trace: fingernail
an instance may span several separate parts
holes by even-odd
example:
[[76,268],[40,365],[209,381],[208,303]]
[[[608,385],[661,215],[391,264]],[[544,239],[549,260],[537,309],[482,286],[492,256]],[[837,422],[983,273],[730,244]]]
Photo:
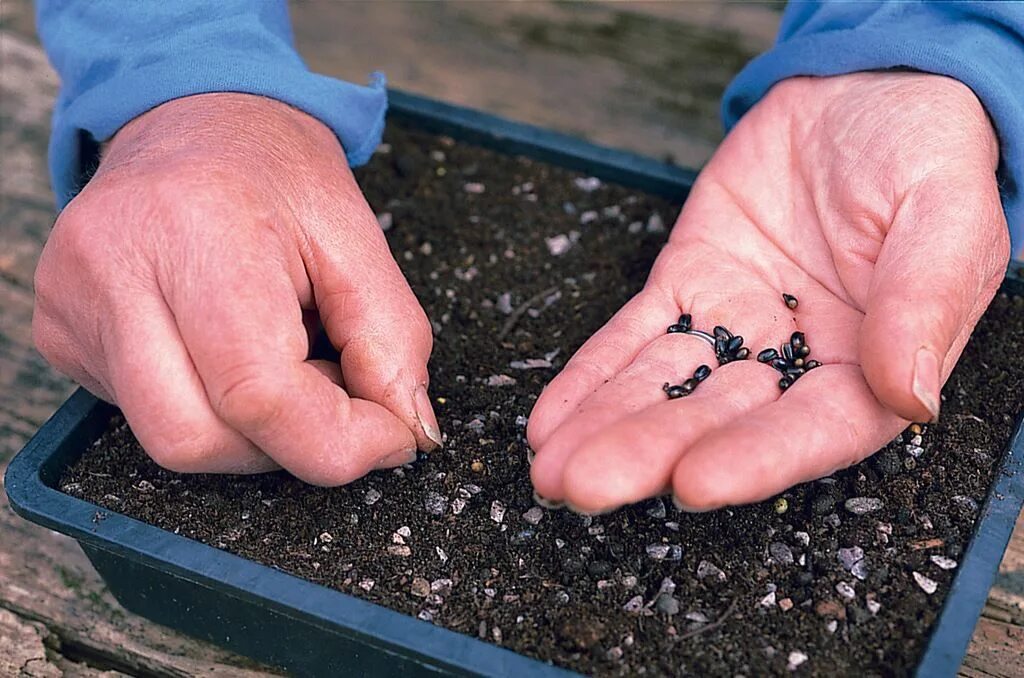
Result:
[[542,507],[551,510],[559,510],[564,507],[564,503],[546,499],[535,492],[533,494],[533,498],[535,502]]
[[940,373],[941,366],[937,355],[932,351],[926,348],[920,348],[915,357],[912,386],[913,394],[918,400],[930,413],[932,423],[938,420],[940,405],[941,378]]
[[417,461],[417,449],[415,445],[410,448],[393,453],[381,459],[374,468],[378,470],[394,468]]
[[613,512],[618,507],[611,507],[603,509],[593,510],[585,510],[575,506],[570,502],[566,502],[565,505],[571,512],[581,515],[594,517],[607,514]]
[[414,394],[414,404],[418,421],[425,435],[438,447],[442,447],[442,438],[427,390],[425,386],[419,385]]
[[526,453],[528,464],[532,465],[536,456],[536,452],[531,448],[527,447]]
[[680,511],[687,513],[702,513],[709,512],[716,509],[712,508],[698,509],[686,505],[673,494],[672,499],[674,506]]

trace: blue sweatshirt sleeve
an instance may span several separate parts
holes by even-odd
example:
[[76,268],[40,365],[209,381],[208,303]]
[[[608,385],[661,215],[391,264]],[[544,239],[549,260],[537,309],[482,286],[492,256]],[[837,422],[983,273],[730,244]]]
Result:
[[352,166],[366,162],[381,139],[387,102],[383,76],[375,74],[369,86],[358,86],[309,72],[294,48],[286,0],[37,0],[37,24],[41,40],[62,82],[54,112],[49,151],[51,179],[59,209],[79,190],[97,146],[133,118],[169,100],[195,94],[226,91],[256,94],[283,101],[321,120],[335,132]]
[[721,110],[727,130],[776,83],[793,75],[829,76],[861,71],[901,67],[952,77],[970,87],[982,102],[993,121],[1000,143],[1001,156],[998,174],[1004,209],[1009,223],[1014,253],[1024,246],[1024,50],[1024,3],[998,2],[791,2],[786,8],[775,47],[746,66],[726,90]]

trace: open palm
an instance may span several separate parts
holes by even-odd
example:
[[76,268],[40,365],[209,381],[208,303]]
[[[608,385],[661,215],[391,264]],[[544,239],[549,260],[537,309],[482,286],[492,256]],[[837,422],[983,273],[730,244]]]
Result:
[[[701,174],[643,290],[583,346],[541,396],[530,418],[528,438],[537,455],[530,474],[539,495],[585,512],[604,511],[670,490],[682,508],[700,510],[761,500],[794,485],[856,463],[888,441],[910,421],[938,417],[941,387],[1002,279],[1010,246],[995,177],[999,146],[985,113],[970,89],[944,77],[913,73],[867,73],[823,79],[797,78],[778,84],[733,130]],[[797,331],[804,333],[813,359],[822,363],[782,391],[779,372],[753,358],[765,347],[779,349]],[[712,346],[693,334],[665,332],[684,313],[692,315],[693,328],[710,333],[718,324],[743,337],[751,357],[719,366]],[[714,369],[688,397],[668,399],[661,386],[683,382],[703,363]],[[784,292],[799,299],[794,310],[783,301]]]

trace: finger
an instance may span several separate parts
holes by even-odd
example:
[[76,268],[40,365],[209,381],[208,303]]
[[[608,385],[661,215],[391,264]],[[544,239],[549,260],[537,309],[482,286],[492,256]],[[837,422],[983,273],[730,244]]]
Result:
[[604,383],[581,403],[555,432],[538,449],[530,470],[534,486],[539,496],[551,501],[562,501],[567,494],[563,478],[566,462],[586,441],[609,425],[667,399],[663,386],[667,383],[678,384],[693,376],[696,369],[703,364],[717,367],[714,351],[704,340],[686,333],[660,334],[642,350],[634,361]]
[[892,439],[907,423],[878,402],[857,366],[836,364],[822,366],[805,374],[779,398],[702,437],[681,456],[672,474],[672,481],[676,502],[686,510],[703,511],[730,505],[760,501],[799,483],[822,477],[860,461]]
[[934,419],[939,415],[941,387],[956,361],[963,346],[956,338],[971,331],[999,287],[1009,254],[1008,231],[994,183],[990,181],[975,195],[950,199],[952,183],[931,180],[912,192],[900,207],[876,263],[860,335],[860,357],[866,379],[879,400],[906,419],[925,421]]
[[675,400],[661,399],[656,403],[605,428],[583,441],[564,464],[564,500],[575,509],[588,513],[603,512],[662,493],[670,486],[672,474],[678,460],[692,444],[709,432],[732,425],[746,414],[778,398],[777,374],[771,368],[748,359],[721,366],[689,396]]
[[104,329],[104,346],[109,378],[115,399],[137,439],[153,460],[168,470],[189,473],[257,473],[277,469],[278,465],[215,414],[180,336],[171,312],[160,297],[144,293],[131,296],[131,306],[114,314],[117,318]]
[[37,351],[55,370],[79,384],[99,399],[113,404],[114,400],[109,388],[99,376],[103,370],[98,369],[95,356],[84,350],[80,341],[75,340],[62,322],[54,319],[48,314],[42,311],[38,302],[32,315],[32,339]]
[[169,300],[183,337],[215,413],[291,473],[308,482],[323,485],[341,485],[362,476],[396,453],[404,453],[406,461],[414,458],[415,442],[407,426],[379,404],[351,397],[315,366],[305,361],[308,345],[297,294],[283,266],[267,259],[265,246],[251,240],[252,233],[245,239],[221,238],[196,265],[198,270],[175,286]]
[[542,392],[529,417],[527,433],[530,447],[539,451],[551,435],[579,405],[583,400],[632,362],[646,345],[665,333],[667,326],[676,321],[680,313],[673,297],[653,289],[645,289],[627,303],[596,333],[578,350],[561,371]]
[[[381,404],[407,425],[422,450],[432,450],[441,444],[441,435],[428,393],[427,362],[431,353],[433,337],[429,321],[394,260],[375,218],[368,207],[364,209],[351,209],[331,214],[337,221],[314,225],[309,270],[317,306],[328,337],[341,354],[341,367],[347,389],[352,396]],[[359,203],[366,206],[360,195]]]

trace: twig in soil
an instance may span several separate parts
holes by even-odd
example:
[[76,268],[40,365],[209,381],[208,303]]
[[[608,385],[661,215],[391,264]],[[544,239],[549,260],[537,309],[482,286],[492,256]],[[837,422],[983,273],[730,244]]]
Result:
[[677,637],[677,642],[687,639],[714,629],[722,625],[732,614],[737,606],[740,598],[736,597],[732,602],[726,611],[716,620],[704,626],[692,630]]
[[558,291],[558,287],[551,287],[540,292],[531,297],[514,309],[507,319],[497,337],[498,342],[503,341],[506,336],[511,332],[522,317],[533,305],[541,301],[546,297]]
[[944,546],[944,540],[940,538],[932,538],[923,540],[915,541],[910,543],[910,547],[913,551]]

